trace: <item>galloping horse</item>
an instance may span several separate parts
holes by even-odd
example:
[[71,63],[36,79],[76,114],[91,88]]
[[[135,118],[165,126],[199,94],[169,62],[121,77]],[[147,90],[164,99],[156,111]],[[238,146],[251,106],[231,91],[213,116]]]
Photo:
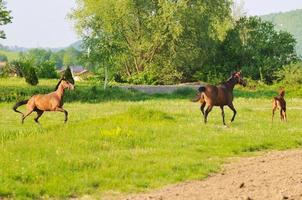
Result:
[[[64,91],[65,89],[69,89],[73,90],[75,86],[66,80],[62,79],[61,78],[57,85],[55,91],[48,94],[44,94],[44,95],[40,94],[32,96],[31,98],[27,100],[21,101],[15,104],[13,108],[14,111],[22,114],[22,124],[24,123],[24,119],[28,116],[34,111],[37,112],[37,117],[34,119],[36,123],[39,123],[38,119],[41,117],[45,110],[46,111],[55,111],[64,112],[65,116],[65,123],[67,122],[68,116],[68,112],[64,109],[63,108],[63,101]],[[24,114],[16,109],[18,108],[18,107],[26,104],[26,111]]]
[[[224,106],[228,106],[233,112],[233,116],[231,120],[231,122],[233,122],[235,118],[237,112],[233,105],[232,100],[233,102],[233,89],[236,84],[240,84],[241,85],[246,86],[246,82],[243,78],[241,72],[236,72],[231,75],[231,76],[227,81],[217,86],[209,85],[200,87],[198,90],[198,95],[197,99],[191,101],[196,102],[200,101],[201,105],[200,109],[204,117],[204,122],[207,123],[207,119],[208,115],[211,111],[214,106],[220,106],[222,113],[223,123],[225,126],[225,121]],[[205,112],[204,109],[206,105],[208,106],[206,110]]]

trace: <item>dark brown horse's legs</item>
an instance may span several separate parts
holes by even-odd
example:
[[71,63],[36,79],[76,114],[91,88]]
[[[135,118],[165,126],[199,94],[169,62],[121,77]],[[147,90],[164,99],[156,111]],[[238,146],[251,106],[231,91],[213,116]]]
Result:
[[211,111],[213,107],[214,106],[208,106],[205,112],[204,119],[204,123],[207,123],[207,117],[208,115]]
[[37,117],[34,119],[36,123],[40,124],[38,120],[42,115],[44,112],[44,111],[39,110],[35,111],[37,112]]
[[221,112],[223,120],[223,124],[226,125],[225,122],[225,118],[224,107],[222,106],[220,106],[222,113]]
[[280,109],[280,115],[281,121],[284,121],[284,118],[283,111],[284,110]]
[[201,111],[204,117],[205,113],[204,110],[206,103],[203,103],[200,108]]
[[233,104],[231,104],[227,106],[233,111],[233,116],[231,120],[231,122],[233,122],[237,113],[236,109],[234,108]]

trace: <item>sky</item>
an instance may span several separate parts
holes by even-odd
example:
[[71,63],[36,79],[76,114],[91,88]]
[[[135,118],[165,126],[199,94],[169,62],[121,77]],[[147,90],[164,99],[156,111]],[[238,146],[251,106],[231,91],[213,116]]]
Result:
[[[8,9],[12,11],[13,23],[0,28],[5,30],[7,37],[5,40],[0,40],[0,44],[11,46],[27,47],[28,48],[39,47],[48,48],[46,47],[55,48],[64,47],[68,46],[79,39],[73,29],[72,22],[65,17],[75,6],[75,0],[6,0]],[[302,8],[302,0],[244,0],[244,9],[248,15],[261,15],[278,12],[282,12]],[[234,0],[239,1],[241,0]]]
[[13,20],[11,24],[1,27],[6,33],[7,39],[3,40],[0,40],[0,44],[11,46],[30,47],[49,47],[53,48],[60,47],[65,47],[78,40],[78,39],[73,29],[72,23],[66,16],[75,6],[75,0],[5,0],[7,3],[7,8],[12,11]]
[[[301,9],[302,7],[302,0],[244,0],[244,8],[248,15],[262,15],[279,12],[284,12],[297,9]],[[237,2],[241,0],[236,0]]]

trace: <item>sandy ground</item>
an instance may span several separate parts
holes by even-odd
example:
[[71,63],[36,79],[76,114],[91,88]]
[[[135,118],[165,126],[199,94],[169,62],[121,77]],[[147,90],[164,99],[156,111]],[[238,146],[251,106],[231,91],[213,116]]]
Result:
[[231,200],[235,199],[250,200],[261,200],[302,199],[302,150],[291,150],[293,151],[271,152],[261,156],[236,159],[228,164],[224,165],[224,170],[217,174],[213,175],[202,181],[193,181],[165,187],[165,188],[141,194],[136,194],[122,197],[116,199],[131,200],[206,200],[210,199],[215,200]]

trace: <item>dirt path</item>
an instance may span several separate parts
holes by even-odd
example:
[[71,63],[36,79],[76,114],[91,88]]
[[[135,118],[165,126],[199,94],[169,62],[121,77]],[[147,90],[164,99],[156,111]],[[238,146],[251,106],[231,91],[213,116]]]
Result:
[[262,156],[247,158],[241,158],[224,166],[224,171],[214,175],[202,181],[193,181],[170,186],[166,187],[162,189],[143,194],[131,195],[120,199],[135,200],[206,200],[210,199],[215,200],[231,200],[235,199],[250,200],[261,200],[302,199],[302,150],[292,150],[294,151],[274,152],[268,153]]

